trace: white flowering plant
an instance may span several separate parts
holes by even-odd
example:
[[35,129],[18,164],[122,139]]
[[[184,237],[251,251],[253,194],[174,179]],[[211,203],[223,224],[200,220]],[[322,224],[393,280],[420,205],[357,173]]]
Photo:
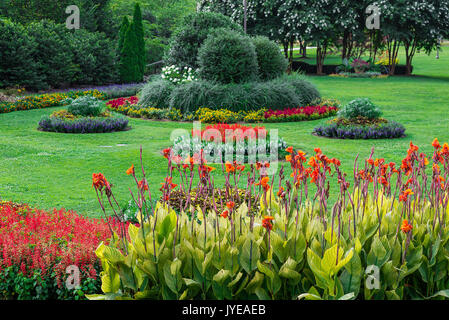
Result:
[[196,73],[196,71],[189,67],[181,67],[173,65],[170,66],[162,67],[162,71],[161,76],[162,78],[167,80],[174,84],[180,84],[198,80]]

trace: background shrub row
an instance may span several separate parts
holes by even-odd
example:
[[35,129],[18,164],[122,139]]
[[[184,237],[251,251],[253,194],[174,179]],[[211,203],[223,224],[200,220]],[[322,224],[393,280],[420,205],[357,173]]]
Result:
[[0,87],[21,86],[34,90],[39,90],[76,84],[97,84],[112,83],[117,81],[116,57],[115,44],[102,33],[80,29],[73,32],[67,29],[64,25],[44,20],[23,26],[5,19],[0,19]]

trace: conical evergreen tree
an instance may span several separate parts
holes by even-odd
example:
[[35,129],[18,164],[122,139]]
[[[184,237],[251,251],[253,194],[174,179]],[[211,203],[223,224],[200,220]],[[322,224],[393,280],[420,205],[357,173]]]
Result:
[[126,32],[129,26],[129,21],[127,17],[128,16],[124,16],[122,22],[119,32],[119,37],[118,46],[117,51],[118,49],[118,54],[120,55],[122,50]]
[[120,74],[121,80],[125,83],[135,82],[139,82],[143,80],[143,76],[140,70],[138,54],[137,40],[133,23],[131,23],[126,31],[123,46],[120,57]]
[[135,31],[137,42],[139,69],[143,77],[145,69],[146,63],[145,43],[144,38],[144,32],[143,28],[142,15],[139,3],[135,3],[133,19],[133,23]]

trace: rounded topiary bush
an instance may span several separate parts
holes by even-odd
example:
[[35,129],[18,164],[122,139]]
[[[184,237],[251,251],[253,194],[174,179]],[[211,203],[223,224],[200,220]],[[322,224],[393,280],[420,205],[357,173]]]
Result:
[[263,36],[258,36],[254,38],[253,37],[252,41],[255,47],[256,51],[259,70],[259,78],[262,80],[270,80],[278,77],[285,73],[288,66],[288,62],[280,51],[276,43]]
[[249,37],[243,35],[233,30],[219,29],[212,33],[206,40],[199,50],[198,55],[199,74],[202,79],[220,82],[221,83],[239,83],[246,82],[257,79],[258,75],[258,68],[256,51],[254,46]]
[[161,79],[157,79],[150,82],[145,85],[142,89],[139,95],[139,104],[146,107],[163,108],[169,108],[169,98],[175,86],[170,82],[166,80]]
[[382,113],[379,108],[372,103],[369,98],[360,98],[353,100],[343,107],[338,113],[338,117],[348,119],[354,119],[358,117],[363,117],[369,119],[376,119],[380,117]]
[[213,29],[218,28],[227,28],[243,33],[241,26],[232,21],[230,18],[218,13],[208,12],[198,12],[186,16],[181,25],[174,33],[170,41],[170,47],[164,59],[167,65],[175,65],[185,67],[185,66],[197,69],[197,59],[198,51],[201,46]]

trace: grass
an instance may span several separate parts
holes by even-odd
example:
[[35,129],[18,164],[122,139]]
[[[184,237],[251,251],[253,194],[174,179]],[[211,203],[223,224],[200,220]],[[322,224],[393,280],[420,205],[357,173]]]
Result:
[[[129,200],[129,188],[134,185],[124,171],[133,163],[138,166],[140,145],[143,147],[144,163],[150,182],[150,187],[155,193],[166,172],[166,160],[160,156],[160,150],[170,145],[170,133],[179,127],[191,131],[192,126],[188,123],[158,122],[135,119],[130,120],[132,131],[103,134],[76,135],[41,132],[36,130],[38,122],[42,116],[50,114],[61,107],[39,110],[23,111],[0,115],[0,197],[4,200],[22,201],[44,209],[65,207],[90,216],[99,216],[100,212],[94,191],[91,186],[91,176],[93,172],[102,172],[114,185],[115,195],[122,204]],[[431,154],[431,142],[436,136],[441,141],[449,141],[449,47],[445,47],[437,61],[433,52],[430,56],[418,53],[414,61],[416,77],[393,77],[386,79],[360,79],[321,77],[310,77],[311,81],[318,87],[323,96],[336,98],[345,103],[357,97],[368,97],[381,107],[385,117],[403,123],[407,129],[405,138],[396,140],[361,141],[333,140],[311,136],[312,129],[323,120],[297,123],[267,124],[266,128],[279,130],[279,135],[290,144],[312,154],[314,147],[319,147],[330,157],[336,157],[341,160],[344,171],[351,173],[355,156],[359,153],[362,160],[368,157],[372,147],[376,150],[375,156],[400,163],[411,141],[420,146],[422,151]],[[402,53],[400,59],[404,61]]]

